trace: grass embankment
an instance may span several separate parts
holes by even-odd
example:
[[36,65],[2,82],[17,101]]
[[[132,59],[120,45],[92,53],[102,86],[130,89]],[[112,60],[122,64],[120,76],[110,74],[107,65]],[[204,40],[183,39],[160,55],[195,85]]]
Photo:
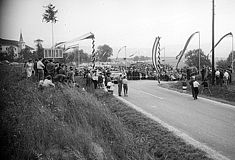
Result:
[[[199,96],[205,97],[210,99],[219,101],[227,103],[234,105],[235,105],[235,82],[232,82],[232,84],[229,84],[226,88],[225,86],[215,85],[214,86],[210,85],[210,89],[212,94],[210,96],[210,94],[206,89],[203,93],[201,92],[203,88],[202,86],[199,87],[200,93],[199,91]],[[163,83],[159,85],[165,88],[172,89],[177,91],[182,92],[182,82],[180,81],[176,82],[168,83]],[[187,92],[187,93],[191,94],[191,88],[189,84],[188,83]]]
[[0,106],[1,110],[0,115],[1,130],[0,134],[1,142],[1,158],[14,160],[23,159],[62,159],[99,160],[103,159],[110,160],[121,160],[168,159],[204,159],[208,159],[203,152],[187,144],[157,123],[147,118],[119,101],[114,97],[101,90],[97,90],[92,94],[85,92],[78,88],[71,88],[65,85],[59,85],[55,88],[49,88],[42,91],[37,89],[37,84],[22,77],[21,73],[11,72],[9,66],[0,66],[0,73],[1,77],[0,84]]

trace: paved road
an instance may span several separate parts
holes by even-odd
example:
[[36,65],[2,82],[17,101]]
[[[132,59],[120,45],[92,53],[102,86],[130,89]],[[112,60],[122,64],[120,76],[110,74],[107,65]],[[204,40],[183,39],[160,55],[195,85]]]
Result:
[[[156,81],[141,80],[143,81],[129,81],[129,93],[128,97],[123,97],[124,99],[157,117],[164,122],[183,132],[198,141],[217,151],[223,155],[231,159],[235,159],[235,106],[228,105],[204,99],[199,97],[199,100],[193,100],[192,96],[172,91],[159,87],[158,86]],[[115,90],[115,94],[117,94],[116,89]]]

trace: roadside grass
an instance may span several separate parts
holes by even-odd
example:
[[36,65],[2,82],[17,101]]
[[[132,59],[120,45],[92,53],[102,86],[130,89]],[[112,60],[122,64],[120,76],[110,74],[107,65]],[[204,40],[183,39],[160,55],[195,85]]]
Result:
[[206,153],[186,143],[181,139],[177,137],[159,124],[124,104],[113,96],[100,89],[94,91],[93,87],[86,87],[87,91],[83,91],[84,79],[79,79],[80,88],[59,84],[54,88],[48,88],[43,90],[39,90],[36,83],[27,79],[19,72],[15,70],[10,66],[0,66],[0,73],[1,77],[0,82],[0,141],[1,145],[0,150],[2,159],[17,160],[26,159],[39,160],[111,160],[146,160],[157,159],[162,160],[166,159],[193,160],[209,160]]
[[[229,103],[233,105],[235,104],[235,82],[232,82],[232,83],[228,85],[228,87],[217,85],[213,85],[215,86],[210,85],[210,88],[212,95],[207,91],[201,93],[202,90],[202,86],[199,87],[199,96],[202,96],[211,99],[227,103]],[[166,88],[175,90],[181,92],[182,92],[182,82],[180,81],[176,82],[162,83],[158,85],[165,88]],[[187,92],[187,93],[191,94],[191,88],[189,84],[188,83]]]
[[139,155],[133,152],[133,137],[122,124],[117,117],[110,113],[108,109],[92,95],[77,88],[71,88],[65,85],[59,85],[55,88],[49,88],[42,91],[38,90],[37,84],[29,80],[24,79],[20,73],[8,72],[10,68],[1,66],[0,73],[2,77],[0,85],[1,93],[0,101],[1,115],[0,121],[1,125],[1,158],[14,160],[27,159],[82,159],[86,160],[105,159],[109,160],[116,159],[138,159]]
[[[196,160],[211,159],[206,154],[206,153],[198,149],[187,143],[178,137],[158,123],[132,108],[128,106],[124,103],[116,98],[112,95],[102,90],[93,90],[92,94],[108,108],[111,112],[113,114],[119,118],[119,119],[133,136],[134,138],[132,139],[135,147],[134,151],[140,155],[139,159],[145,160],[146,159],[157,159],[161,160],[168,159],[168,160],[175,159],[184,160],[182,159],[192,160]],[[78,79],[80,83],[84,85],[84,80]]]

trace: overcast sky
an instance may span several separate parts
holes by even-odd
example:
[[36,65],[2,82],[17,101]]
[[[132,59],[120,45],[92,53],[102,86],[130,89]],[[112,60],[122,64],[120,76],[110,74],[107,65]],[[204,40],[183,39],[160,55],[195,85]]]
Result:
[[[207,53],[211,48],[211,42],[212,0],[0,0],[0,11],[0,37],[15,40],[19,40],[19,34],[22,29],[24,41],[29,45],[35,47],[34,40],[38,38],[44,40],[43,44],[45,48],[51,46],[51,24],[42,22],[42,15],[45,9],[42,7],[51,3],[55,5],[58,10],[57,16],[59,21],[54,26],[55,42],[70,40],[89,32],[95,33],[96,42],[96,46],[106,44],[117,49],[126,46],[131,49],[141,52],[141,48],[152,48],[153,43],[156,36],[160,36],[161,47],[166,47],[166,56],[176,56],[183,47],[189,36],[196,31],[200,31],[201,39],[201,47],[203,51]],[[215,43],[225,34],[229,32],[235,33],[235,0],[215,0]],[[216,50],[217,57],[227,56],[231,49],[231,38],[228,37],[222,41]],[[188,50],[197,48],[199,40],[196,34],[189,45]],[[81,46],[90,46],[91,40],[86,40],[80,43]],[[151,56],[151,49],[149,53],[144,52],[147,56]]]

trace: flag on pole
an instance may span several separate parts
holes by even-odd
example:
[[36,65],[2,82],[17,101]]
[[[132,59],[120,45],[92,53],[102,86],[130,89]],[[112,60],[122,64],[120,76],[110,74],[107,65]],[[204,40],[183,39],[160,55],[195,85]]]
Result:
[[[188,38],[188,41],[187,39],[186,43],[183,49],[180,53],[180,54],[176,56],[176,59],[178,59],[178,61],[176,65],[176,68],[178,68],[178,65],[184,54],[186,50],[188,45],[192,38],[195,34],[199,33],[199,31],[198,31],[194,33]],[[180,56],[179,60],[178,57],[178,56]]]

